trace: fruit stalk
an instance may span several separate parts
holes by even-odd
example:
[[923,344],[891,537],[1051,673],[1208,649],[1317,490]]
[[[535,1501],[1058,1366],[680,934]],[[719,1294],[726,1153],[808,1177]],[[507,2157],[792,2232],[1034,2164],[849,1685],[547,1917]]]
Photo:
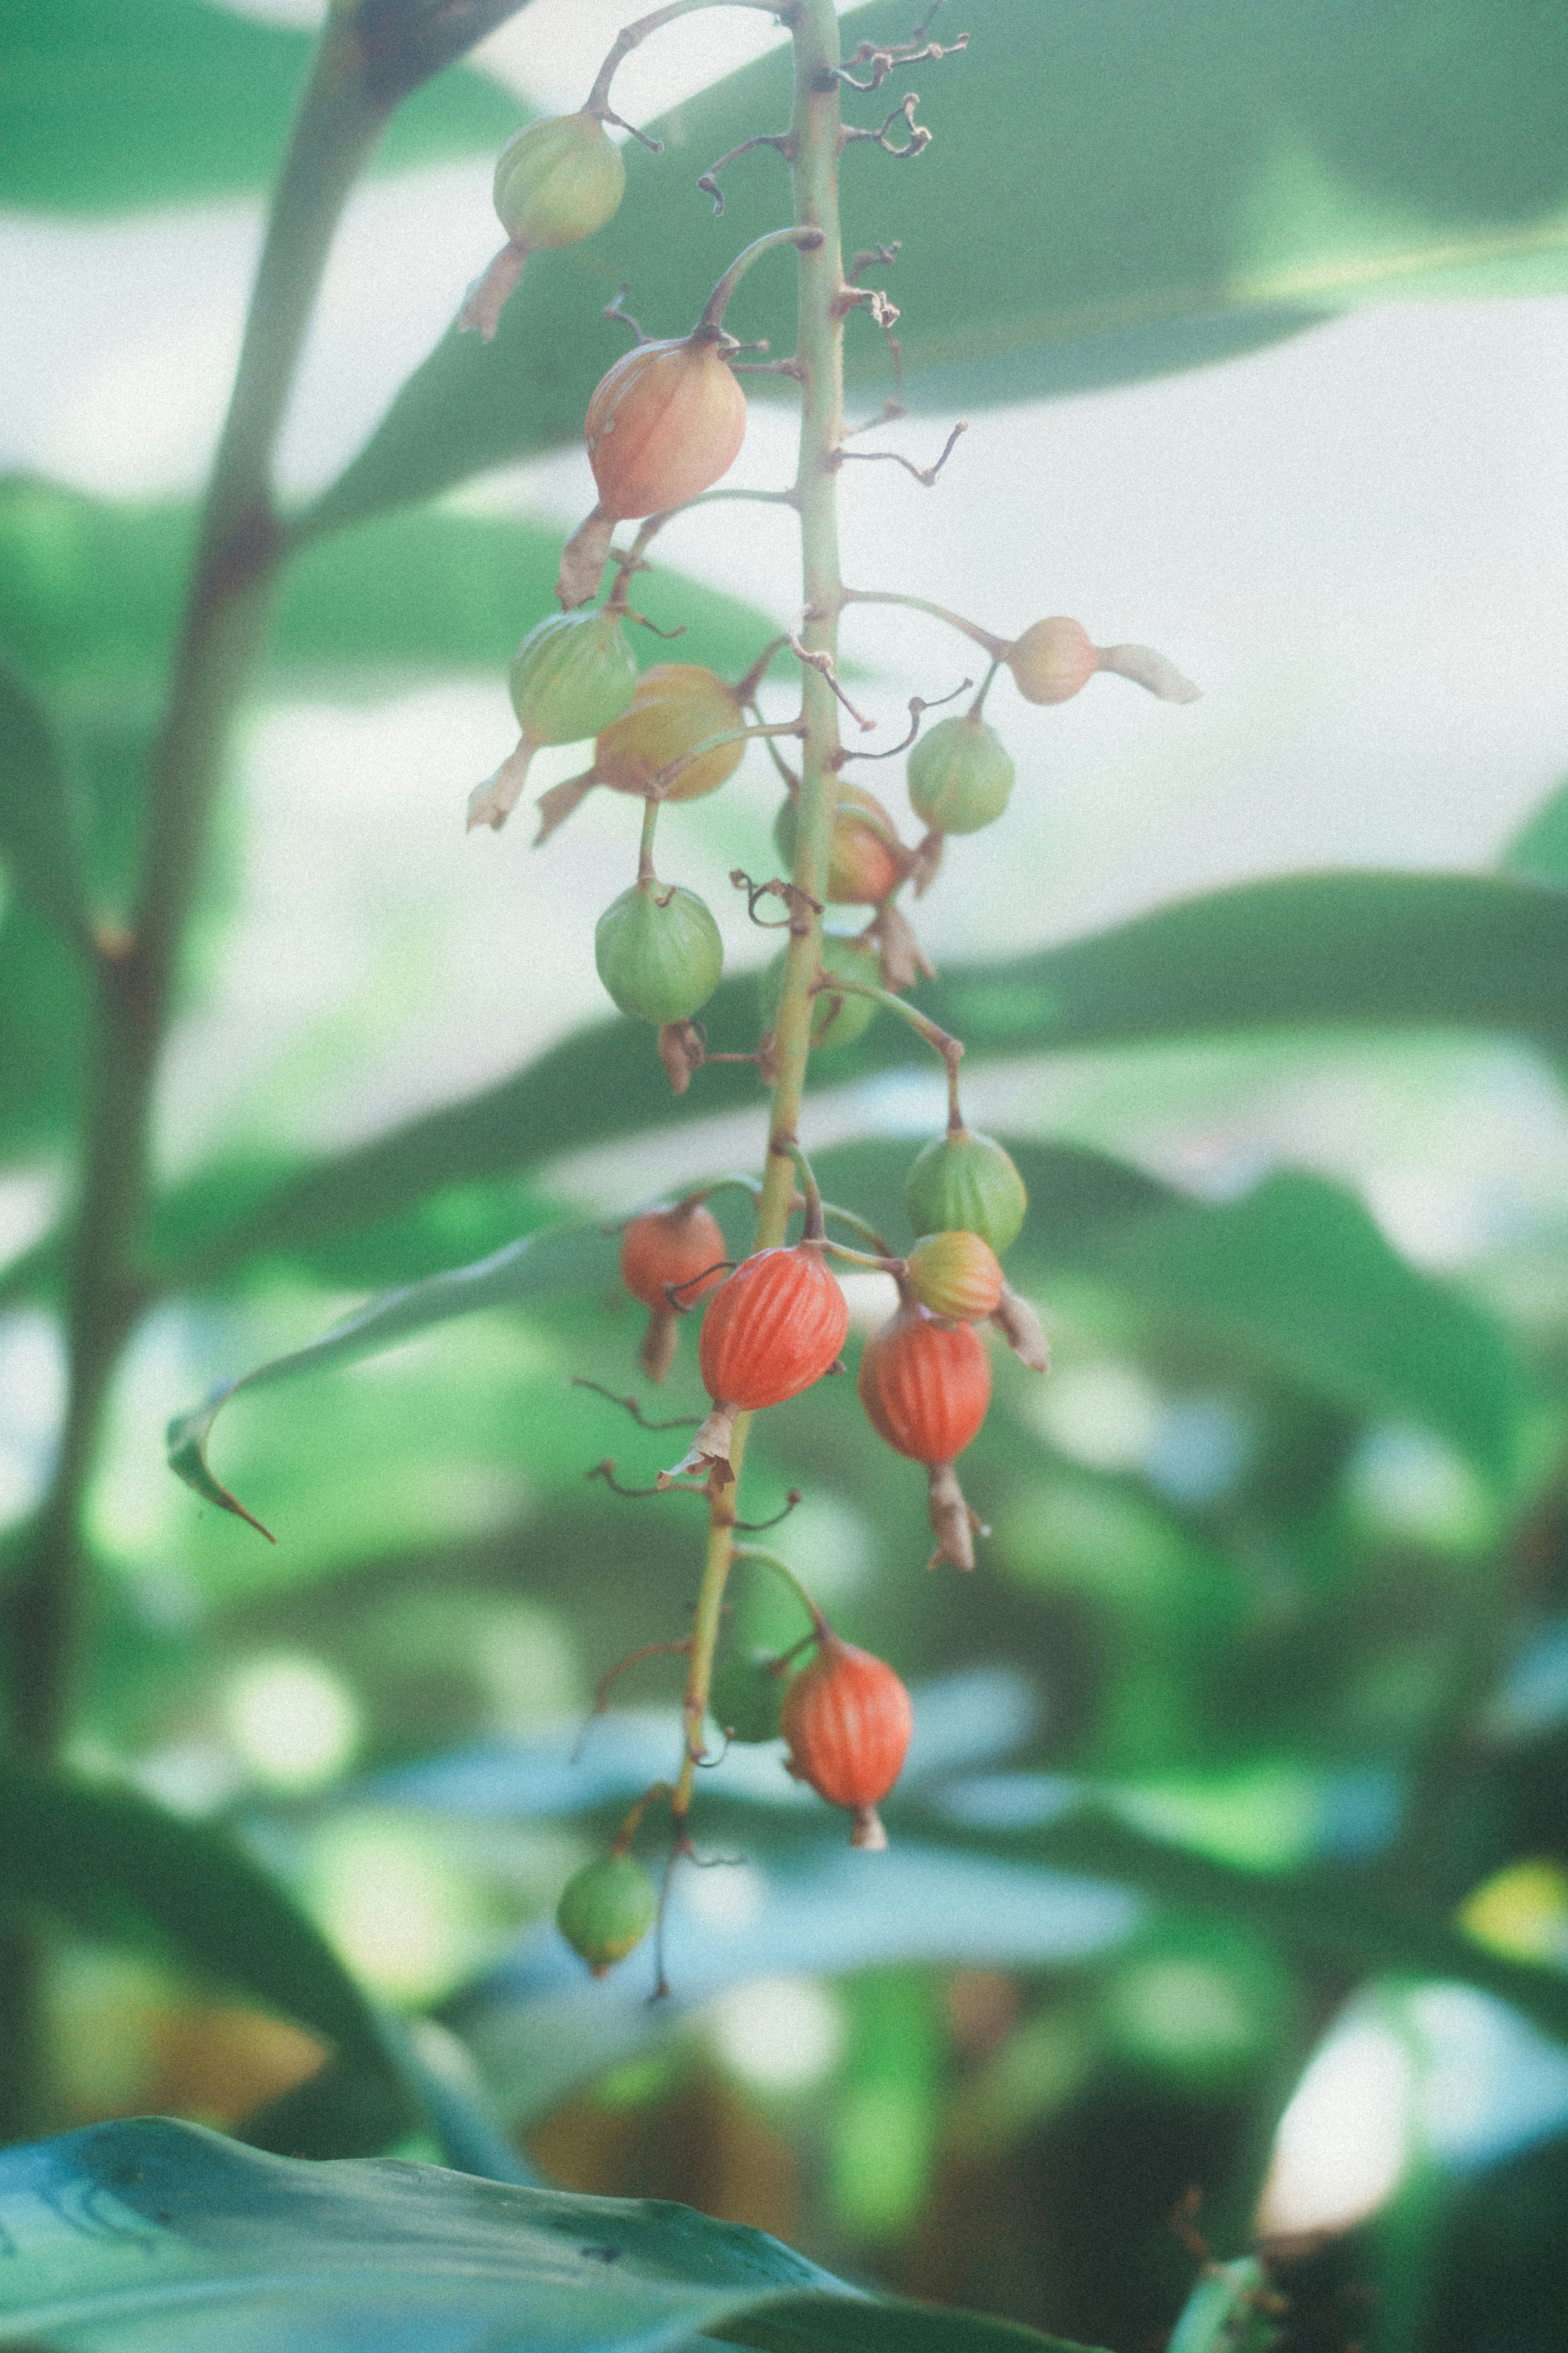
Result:
[[[839,35],[835,0],[797,0],[792,21],[795,95],[790,132],[795,229],[821,231],[816,244],[799,243],[796,358],[803,393],[795,498],[801,523],[805,649],[836,659],[841,596],[834,459],[842,433],[843,278],[837,186],[840,135]],[[809,1041],[821,916],[793,923],[775,1025],[775,1071],[769,1117],[769,1152],[755,1233],[756,1249],[782,1244],[795,1190],[797,1133]],[[793,881],[804,896],[795,906],[824,901],[833,798],[840,753],[837,701],[826,676],[808,666],[803,670],[802,778]],[[710,1486],[710,1529],[684,1701],[687,1744],[672,1807],[677,1842],[684,1837],[708,1697],[723,1593],[732,1559],[735,1483]],[[728,1457],[738,1482],[751,1418],[736,1418]]]

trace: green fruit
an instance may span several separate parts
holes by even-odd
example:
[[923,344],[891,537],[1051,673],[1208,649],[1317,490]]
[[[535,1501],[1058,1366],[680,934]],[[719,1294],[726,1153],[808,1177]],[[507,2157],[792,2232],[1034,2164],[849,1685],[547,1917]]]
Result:
[[[815,997],[809,1040],[813,1047],[835,1048],[850,1043],[864,1032],[878,1008],[871,998],[847,994],[837,999],[826,990]],[[819,960],[825,972],[879,987],[879,962],[874,950],[861,946],[851,935],[822,932]],[[762,975],[761,988],[763,1020],[770,1027],[776,1021],[788,952],[783,949]]]
[[532,746],[561,744],[595,736],[628,708],[638,682],[636,663],[619,617],[603,610],[554,614],[538,624],[523,640],[511,662],[508,685],[520,727]]
[[1005,1149],[989,1137],[965,1130],[933,1140],[921,1151],[906,1179],[906,1199],[910,1220],[919,1235],[959,1229],[979,1235],[999,1257],[1017,1237],[1026,1213],[1027,1197],[1022,1178]]
[[653,881],[635,884],[613,902],[597,922],[595,942],[595,965],[605,988],[621,1011],[663,1025],[688,1018],[705,1003],[718,984],[722,966],[722,939],[710,912],[698,895],[679,886],[667,887]]
[[494,209],[512,241],[531,250],[565,246],[593,235],[616,214],[624,194],[626,173],[621,153],[598,120],[584,111],[534,121],[518,132],[503,149],[494,172]]
[[765,1649],[755,1648],[721,1657],[715,1665],[710,1685],[709,1713],[732,1740],[744,1744],[763,1744],[780,1736],[780,1710],[785,1688],[786,1677],[774,1672],[774,1656]]
[[574,1874],[563,1892],[556,1911],[557,1925],[565,1939],[598,1976],[626,1955],[640,1942],[653,1922],[658,1908],[658,1891],[647,1870],[631,1855],[612,1852],[589,1862]]
[[936,723],[919,740],[908,757],[907,778],[910,804],[931,830],[943,833],[967,834],[984,828],[1003,814],[1016,776],[1014,764],[994,730],[980,718],[956,715]]

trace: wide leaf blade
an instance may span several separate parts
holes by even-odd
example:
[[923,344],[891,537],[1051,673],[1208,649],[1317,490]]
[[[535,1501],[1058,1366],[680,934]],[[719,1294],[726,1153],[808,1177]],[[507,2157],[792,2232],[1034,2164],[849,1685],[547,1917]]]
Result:
[[[1227,0],[1115,0],[1092,7],[991,0],[963,56],[902,70],[873,95],[847,94],[846,119],[869,127],[913,87],[932,145],[890,180],[888,158],[869,144],[850,146],[843,170],[847,248],[901,239],[897,272],[869,271],[896,299],[911,405],[961,408],[1154,375],[1256,345],[1349,305],[1394,294],[1556,290],[1568,282],[1568,172],[1559,130],[1568,93],[1568,36],[1561,16],[1518,0],[1453,0],[1435,25],[1420,10],[1362,10],[1335,0],[1245,9]],[[658,124],[663,158],[628,150],[628,195],[616,220],[587,248],[532,259],[492,346],[450,332],[404,388],[385,420],[315,512],[325,528],[578,435],[589,392],[623,342],[596,314],[624,280],[650,335],[685,332],[735,250],[790,215],[784,166],[770,151],[742,158],[725,173],[726,214],[715,221],[689,183],[740,142],[788,122],[789,58],[780,50],[687,102]],[[732,308],[735,332],[788,352],[794,333],[794,273],[781,263],[753,272]],[[847,377],[868,413],[893,388],[884,340],[858,317],[847,331]],[[899,41],[910,31],[905,0],[855,10],[845,35]]]
[[[1273,1029],[1445,1027],[1522,1033],[1550,1045],[1568,1039],[1568,929],[1560,892],[1538,882],[1468,876],[1346,871],[1274,878],[1182,901],[1108,930],[1003,964],[952,967],[915,997],[922,1010],[963,1039],[971,1060]],[[395,1216],[444,1187],[514,1176],[549,1158],[667,1124],[674,1110],[647,1026],[618,1018],[571,1035],[511,1078],[305,1171],[276,1190],[246,1221],[204,1244],[193,1271],[207,1277],[256,1253],[298,1248]],[[831,1087],[916,1060],[922,1050],[900,1023],[881,1016],[857,1044],[813,1060],[808,1082]],[[714,1050],[752,1048],[762,1023],[754,978],[724,980],[702,1014]],[[743,1065],[715,1064],[700,1073],[692,1100],[710,1113],[756,1103],[756,1075]]]
[[477,1264],[427,1279],[378,1299],[321,1338],[213,1389],[200,1409],[173,1419],[166,1432],[169,1466],[199,1494],[241,1518],[270,1538],[268,1530],[211,1473],[205,1449],[218,1411],[240,1389],[256,1389],[360,1360],[460,1315],[589,1287],[608,1278],[615,1262],[615,1247],[605,1236],[591,1229],[567,1228],[523,1238]]
[[108,2124],[0,2156],[0,2217],[8,2253],[0,2282],[0,2339],[43,2341],[97,2353],[205,2353],[219,2341],[228,2353],[644,2353],[719,2328],[733,2342],[814,2348],[908,2346],[935,2353],[1052,2344],[1027,2328],[914,2306],[887,2306],[870,2337],[859,2327],[879,2306],[764,2234],[662,2201],[612,2200],[504,2185],[395,2160],[314,2163],[260,2154],[188,2124],[146,2119]]
[[[36,0],[0,0],[0,202],[28,209],[90,215],[227,195],[265,187],[274,176],[314,43],[307,34],[201,0],[71,0],[70,6],[38,6]],[[509,137],[527,111],[480,73],[459,68],[422,89],[400,110],[378,158],[380,168],[400,168],[448,155],[483,153]]]

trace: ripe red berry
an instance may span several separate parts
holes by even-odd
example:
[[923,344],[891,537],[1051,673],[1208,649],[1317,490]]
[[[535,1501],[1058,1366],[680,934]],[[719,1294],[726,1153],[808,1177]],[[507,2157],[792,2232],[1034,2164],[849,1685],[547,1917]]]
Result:
[[663,1381],[673,1360],[679,1327],[678,1315],[666,1295],[665,1284],[681,1286],[681,1303],[689,1307],[721,1281],[726,1243],[718,1221],[701,1202],[689,1202],[649,1211],[631,1220],[624,1231],[620,1259],[621,1278],[627,1291],[651,1311],[641,1355],[643,1366],[654,1381]]
[[604,514],[613,521],[645,516],[686,503],[725,474],[740,450],[746,428],[745,396],[713,338],[700,333],[689,338],[639,343],[612,365],[595,390],[586,413],[584,436]]
[[[835,785],[835,810],[825,896],[831,903],[877,905],[886,899],[909,871],[910,855],[902,846],[890,814],[870,791],[841,778]],[[774,840],[782,860],[793,871],[798,830],[798,803],[793,796],[781,806],[774,824]]]
[[868,1419],[884,1440],[902,1454],[929,1465],[949,1462],[971,1443],[984,1420],[991,1392],[991,1374],[985,1349],[970,1324],[939,1323],[916,1303],[902,1307],[867,1341],[858,1378],[858,1390]]
[[792,1247],[765,1249],[746,1259],[724,1282],[707,1311],[700,1347],[700,1366],[706,1388],[717,1403],[747,1411],[775,1405],[795,1396],[820,1378],[837,1358],[847,1331],[847,1303],[818,1246],[804,1241]]
[[815,1660],[790,1682],[781,1713],[781,1728],[789,1745],[788,1768],[830,1802],[852,1811],[852,1846],[879,1851],[888,1841],[875,1808],[892,1787],[903,1765],[913,1725],[910,1694],[897,1673],[884,1662],[824,1630]]

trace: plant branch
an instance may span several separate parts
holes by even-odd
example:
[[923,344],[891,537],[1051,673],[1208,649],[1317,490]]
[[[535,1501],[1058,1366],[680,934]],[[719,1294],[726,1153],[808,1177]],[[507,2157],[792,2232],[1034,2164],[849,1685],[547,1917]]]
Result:
[[694,332],[698,336],[716,336],[721,328],[724,312],[741,279],[766,253],[790,244],[804,252],[822,247],[822,231],[814,225],[796,224],[763,234],[743,248],[715,286]]
[[816,985],[813,994],[852,995],[866,997],[897,1014],[941,1056],[947,1070],[951,1128],[962,1126],[958,1090],[959,1069],[964,1051],[964,1045],[898,995],[868,983],[832,973],[825,975]]
[[51,1487],[3,1606],[6,1709],[15,1745],[31,1759],[47,1762],[57,1751],[68,1718],[76,1639],[86,1572],[79,1514],[113,1367],[143,1300],[136,1263],[148,1198],[151,1105],[189,912],[200,880],[230,728],[264,634],[269,581],[284,545],[269,499],[272,454],[338,216],[396,94],[372,91],[363,42],[345,18],[332,18],[318,50],[277,189],[245,332],[239,366],[208,490],[165,717],[152,757],[146,840],[130,942],[98,961],[94,1073],[81,1193],[70,1250],[66,1317],[70,1370],[65,1425]]
[[[825,899],[839,733],[833,685],[840,585],[834,472],[827,462],[842,436],[842,317],[836,301],[843,279],[837,190],[840,136],[838,26],[834,0],[798,0],[793,16],[794,100],[790,129],[795,223],[799,248],[797,359],[801,369],[802,411],[795,498],[801,517],[804,597],[801,650],[809,658],[803,675],[803,755],[793,886],[805,919],[792,923],[774,1031],[775,1076],[770,1109],[769,1151],[755,1236],[758,1248],[781,1245],[795,1193],[794,1159],[809,1047],[812,985],[819,965],[820,907]],[[700,1741],[721,1604],[733,1549],[734,1484],[713,1482],[710,1488],[710,1533],[684,1705],[688,1742],[672,1808],[677,1849],[683,1839],[695,1776],[691,1727]],[[729,1460],[738,1480],[751,1418],[739,1414],[729,1444]]]
[[[664,26],[697,10],[716,5],[737,5],[757,9],[781,18],[787,0],[667,0],[667,4],[622,29],[600,69],[583,111],[602,120],[631,131],[635,128],[611,111],[607,100],[617,69],[640,44]],[[662,143],[637,131],[633,134],[655,153],[662,153]]]
[[984,649],[994,662],[1001,662],[1010,651],[1010,642],[930,600],[900,592],[859,590],[847,587],[840,592],[841,604],[881,604],[900,606],[923,612],[944,622]]

